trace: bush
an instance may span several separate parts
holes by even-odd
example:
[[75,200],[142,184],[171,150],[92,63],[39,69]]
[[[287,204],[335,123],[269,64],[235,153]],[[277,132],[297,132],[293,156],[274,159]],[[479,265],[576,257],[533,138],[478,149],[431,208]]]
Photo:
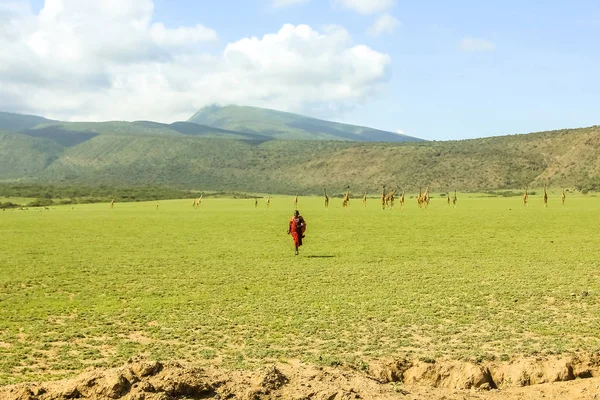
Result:
[[54,201],[50,199],[38,199],[34,201],[27,204],[26,207],[45,207],[50,206],[54,204]]

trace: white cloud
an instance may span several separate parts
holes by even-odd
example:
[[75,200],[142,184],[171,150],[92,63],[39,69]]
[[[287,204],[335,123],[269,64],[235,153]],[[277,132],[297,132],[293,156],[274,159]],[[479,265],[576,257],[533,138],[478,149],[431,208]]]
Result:
[[348,8],[362,14],[372,14],[386,11],[393,7],[395,0],[334,0],[339,4],[346,8]]
[[273,0],[273,6],[276,8],[281,8],[290,6],[296,4],[304,3],[309,1],[311,0]]
[[494,43],[490,41],[482,39],[470,38],[463,38],[460,44],[460,48],[464,51],[471,52],[494,51],[496,47]]
[[32,113],[58,119],[103,120],[109,119],[173,121],[189,118],[199,108],[212,103],[253,105],[299,112],[319,112],[320,116],[332,117],[355,106],[371,96],[389,79],[391,60],[388,55],[377,52],[366,46],[353,44],[349,32],[338,26],[330,26],[318,31],[306,25],[285,25],[277,32],[258,37],[244,38],[226,45],[220,51],[214,52],[215,31],[203,26],[166,28],[162,23],[152,23],[153,2],[149,0],[112,0],[105,2],[70,0],[46,0],[44,8],[37,16],[27,7],[0,8],[0,97],[0,110]]
[[399,22],[396,18],[389,14],[385,13],[379,17],[369,29],[367,33],[371,36],[378,36],[385,33],[391,34],[399,24]]
[[194,27],[181,27],[173,29],[168,29],[161,23],[154,23],[151,28],[151,36],[155,43],[160,45],[173,46],[173,47],[187,45],[205,41],[217,40],[217,35],[215,31],[198,24]]

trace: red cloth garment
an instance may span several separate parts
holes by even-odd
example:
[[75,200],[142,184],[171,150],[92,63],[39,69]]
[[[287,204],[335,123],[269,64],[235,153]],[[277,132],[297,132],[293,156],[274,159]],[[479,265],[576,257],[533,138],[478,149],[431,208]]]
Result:
[[289,223],[289,231],[292,236],[294,243],[296,247],[302,246],[302,237],[306,229],[306,224],[302,216],[292,217]]

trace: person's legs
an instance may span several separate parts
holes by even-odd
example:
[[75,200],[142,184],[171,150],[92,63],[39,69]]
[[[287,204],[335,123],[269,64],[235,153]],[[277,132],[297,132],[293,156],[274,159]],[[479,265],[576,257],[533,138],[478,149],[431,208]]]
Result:
[[298,248],[300,244],[301,246],[301,240],[297,232],[292,232],[293,241],[294,241],[295,250],[295,254],[298,255]]

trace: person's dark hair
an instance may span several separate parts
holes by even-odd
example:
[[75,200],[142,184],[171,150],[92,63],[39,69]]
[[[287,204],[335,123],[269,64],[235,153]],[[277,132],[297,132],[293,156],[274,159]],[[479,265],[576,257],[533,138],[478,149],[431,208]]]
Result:
[[294,213],[295,216],[299,216],[299,211],[297,210],[295,210]]

